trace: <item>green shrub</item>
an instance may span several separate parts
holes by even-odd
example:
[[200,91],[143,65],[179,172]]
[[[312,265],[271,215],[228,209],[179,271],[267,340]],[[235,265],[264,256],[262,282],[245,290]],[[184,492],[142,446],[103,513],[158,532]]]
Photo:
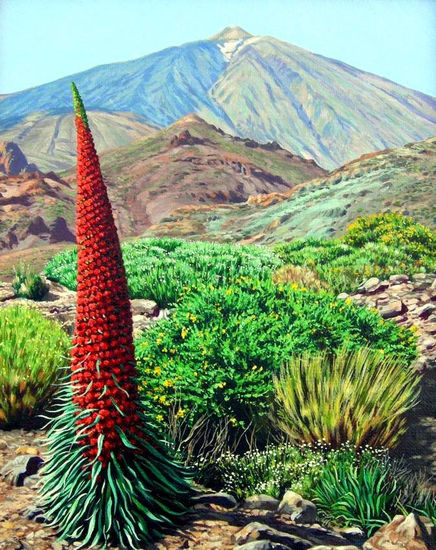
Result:
[[404,273],[410,276],[418,272],[434,272],[436,268],[436,233],[428,228],[400,214],[388,213],[358,219],[350,225],[342,238],[329,240],[317,239],[295,240],[290,243],[276,245],[274,250],[285,264],[305,266],[315,272],[335,293],[355,291],[368,277],[386,278],[395,273]]
[[[280,266],[281,262],[270,249],[251,245],[216,244],[204,242],[189,242],[179,239],[153,238],[151,239],[142,239],[122,245],[124,263],[127,275],[130,297],[152,299],[162,307],[173,304],[184,289],[200,282],[218,285],[242,275],[262,279],[270,278],[271,272]],[[77,248],[57,254],[46,267],[45,272],[48,278],[59,282],[72,290],[76,290],[77,256]]]
[[286,433],[292,443],[313,443],[321,439],[335,447],[348,441],[358,448],[367,445],[378,447],[394,447],[406,430],[404,413],[416,405],[419,392],[419,376],[410,369],[405,369],[394,357],[385,355],[367,348],[362,348],[352,352],[344,350],[335,354],[327,353],[314,355],[304,354],[292,357],[273,380],[275,392],[273,421]]
[[37,301],[42,300],[49,288],[47,284],[35,270],[30,266],[21,265],[13,269],[15,277],[12,282],[13,291],[16,296],[26,298]]
[[67,364],[66,357],[70,343],[68,337],[56,323],[46,319],[40,313],[33,309],[16,306],[0,309],[0,427],[5,428],[19,427],[25,425],[27,421],[43,410],[56,390],[55,386],[60,376],[65,375],[63,369]]
[[172,317],[155,324],[136,341],[136,355],[143,396],[148,402],[149,413],[166,425],[168,421],[168,407],[175,403],[180,403],[180,415],[190,415],[191,426],[201,417],[229,418],[236,427],[246,426],[248,422],[261,423],[266,419],[273,391],[272,376],[291,355],[306,352],[311,353],[326,349],[334,350],[344,346],[348,349],[356,349],[364,345],[369,345],[396,356],[400,364],[407,365],[416,357],[415,338],[409,330],[394,323],[383,321],[377,313],[334,298],[328,294],[293,289],[288,285],[276,285],[270,281],[257,281],[239,277],[234,283],[216,288],[212,285],[201,285],[185,293]]
[[291,284],[308,289],[319,291],[328,289],[328,285],[317,276],[313,271],[308,268],[303,266],[285,265],[280,268],[279,270],[274,273],[272,278],[275,283]]

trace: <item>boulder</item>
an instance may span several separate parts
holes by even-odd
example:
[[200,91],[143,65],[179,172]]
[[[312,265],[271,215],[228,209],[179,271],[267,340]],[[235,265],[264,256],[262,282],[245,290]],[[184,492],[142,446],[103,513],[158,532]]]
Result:
[[231,509],[237,506],[237,502],[233,496],[225,493],[206,493],[192,498],[193,504],[216,505],[226,508]]
[[292,520],[298,523],[313,523],[317,521],[317,509],[314,503],[305,499],[300,495],[290,490],[288,490],[284,495],[278,507],[278,512],[284,514],[289,514]]
[[395,317],[401,314],[405,308],[404,304],[399,300],[393,300],[389,301],[378,304],[378,310],[381,316],[386,319]]
[[379,529],[363,546],[364,550],[436,550],[435,540],[436,534],[434,526],[430,519],[413,513],[405,517],[402,515],[395,516],[392,522]]
[[305,550],[310,548],[314,545],[307,540],[291,534],[280,531],[269,526],[258,522],[251,522],[244,527],[234,535],[235,542],[240,545],[243,545],[250,542],[256,542],[268,540],[271,542],[282,544],[289,547],[294,550]]
[[238,545],[233,548],[233,550],[291,550],[290,546],[286,546],[279,543],[274,543],[270,541],[266,540],[262,540],[258,541],[254,541],[242,545]]
[[261,494],[255,495],[250,496],[244,500],[242,506],[247,509],[260,509],[273,511],[277,510],[280,502],[276,499],[268,495]]
[[43,459],[39,456],[35,455],[19,455],[14,459],[6,463],[0,471],[0,476],[3,476],[7,482],[11,485],[19,487],[23,486],[25,478],[37,474],[39,469],[41,468],[44,463]]

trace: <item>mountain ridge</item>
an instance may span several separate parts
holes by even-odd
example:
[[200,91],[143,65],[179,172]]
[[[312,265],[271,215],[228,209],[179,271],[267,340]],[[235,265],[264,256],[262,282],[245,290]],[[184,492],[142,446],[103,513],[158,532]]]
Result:
[[[0,140],[8,131],[8,139],[19,143],[24,117],[44,111],[46,117],[71,111],[69,81],[73,78],[80,89],[88,110],[130,112],[144,118],[147,124],[163,127],[192,112],[227,132],[259,142],[275,141],[293,153],[309,158],[328,169],[333,169],[365,153],[400,146],[436,135],[436,99],[421,92],[412,90],[377,75],[360,70],[345,63],[304,49],[273,37],[253,36],[238,27],[230,27],[208,39],[170,47],[130,61],[101,65],[58,80],[4,97],[0,103]],[[22,142],[24,153],[28,153]]]

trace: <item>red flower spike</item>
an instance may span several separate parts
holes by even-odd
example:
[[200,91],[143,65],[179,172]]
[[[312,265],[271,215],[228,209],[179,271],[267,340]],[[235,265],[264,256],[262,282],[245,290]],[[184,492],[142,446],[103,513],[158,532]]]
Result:
[[[72,84],[77,134],[77,241],[78,251],[77,308],[74,338],[75,346],[71,351],[73,370],[79,363],[84,369],[81,375],[72,377],[73,388],[80,394],[73,399],[80,409],[106,406],[98,423],[84,439],[84,444],[92,445],[86,454],[89,458],[97,455],[97,434],[102,433],[111,444],[103,444],[101,459],[103,467],[107,466],[110,456],[110,451],[121,452],[124,446],[115,428],[119,424],[128,438],[138,419],[135,402],[127,398],[124,392],[120,391],[111,376],[101,376],[101,370],[108,369],[115,375],[118,386],[123,387],[123,380],[132,379],[136,374],[132,330],[132,319],[126,277],[122,259],[121,248],[99,162],[83,104],[76,87]],[[103,400],[99,398],[105,384],[107,388]],[[81,395],[90,382],[92,386],[85,395]],[[132,397],[138,395],[128,384]]]

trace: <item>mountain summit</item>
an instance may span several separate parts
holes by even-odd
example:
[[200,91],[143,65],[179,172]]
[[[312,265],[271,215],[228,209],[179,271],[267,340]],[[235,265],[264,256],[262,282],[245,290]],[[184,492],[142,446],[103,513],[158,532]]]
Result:
[[233,40],[245,39],[250,38],[253,36],[242,28],[238,26],[227,26],[220,32],[210,37],[208,40],[214,41]]
[[[81,90],[90,112],[101,121],[100,134],[108,136],[116,135],[118,126],[122,127],[124,144],[133,133],[145,134],[153,126],[165,127],[192,112],[228,133],[260,142],[276,142],[293,153],[315,161],[326,169],[335,168],[366,153],[396,147],[436,135],[436,99],[377,76],[271,37],[251,35],[239,27],[227,27],[212,38],[169,48],[132,61],[101,66],[40,86],[3,97],[0,102],[0,139],[18,143],[30,161],[46,166],[56,156],[58,169],[70,162],[75,143],[70,126],[53,126],[53,122],[70,114],[69,82],[73,79]],[[37,123],[42,127],[50,117],[53,142],[47,149],[47,141],[32,152],[24,143]],[[103,126],[111,123],[115,131],[105,132]],[[118,145],[108,140],[105,148]],[[138,130],[132,133],[133,122]]]

